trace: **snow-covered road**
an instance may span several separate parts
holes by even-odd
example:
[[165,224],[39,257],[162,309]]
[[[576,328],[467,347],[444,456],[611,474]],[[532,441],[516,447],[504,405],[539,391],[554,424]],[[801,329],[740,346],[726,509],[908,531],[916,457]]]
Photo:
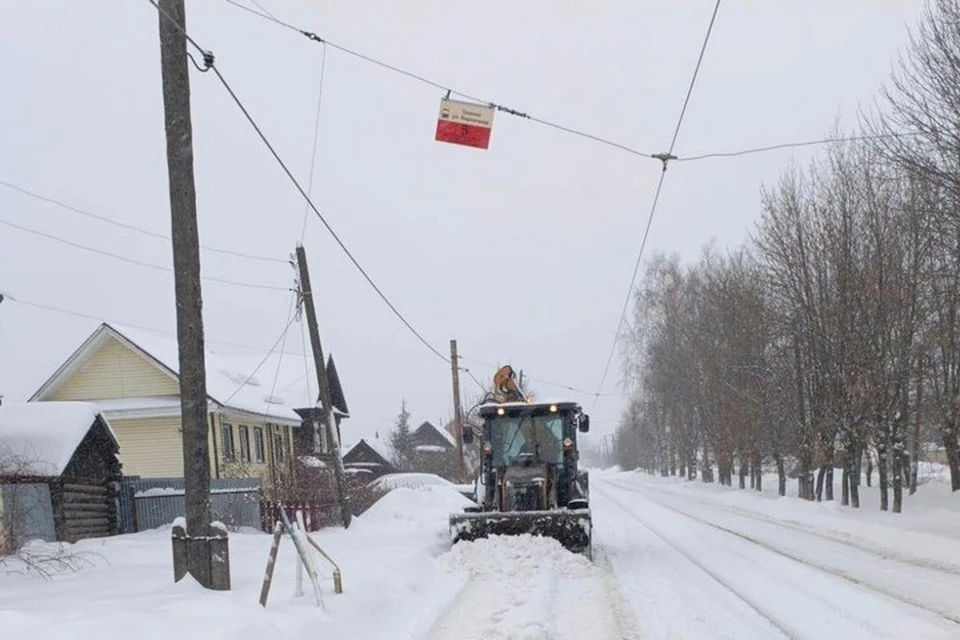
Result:
[[[637,607],[645,637],[732,637],[960,638],[960,575],[949,565],[938,567],[822,535],[758,514],[735,513],[704,498],[660,489],[656,483],[639,477],[624,479],[597,479],[592,488],[598,520],[597,539],[610,557],[615,573]],[[603,520],[617,529],[604,532]],[[661,556],[653,562],[644,561],[643,556]]]
[[169,528],[83,542],[67,549],[83,561],[77,571],[59,572],[48,581],[22,571],[15,561],[0,564],[0,627],[6,635],[107,640],[178,638],[216,640],[251,638],[351,637],[388,640],[557,639],[843,638],[960,638],[960,507],[946,484],[932,482],[911,499],[906,514],[879,513],[869,502],[877,496],[866,492],[863,510],[842,509],[835,503],[815,503],[636,473],[598,472],[591,475],[595,560],[564,551],[555,540],[521,536],[448,545],[447,517],[467,501],[450,487],[400,488],[390,492],[346,530],[331,528],[315,536],[343,569],[344,594],[331,593],[329,569],[324,569],[325,606],[319,609],[310,598],[293,596],[296,558],[288,540],[284,540],[267,608],[257,605],[270,536],[253,530],[231,534],[232,591],[211,593],[188,581],[172,583]]
[[427,636],[432,639],[509,638],[826,638],[960,638],[960,570],[948,561],[910,555],[759,512],[725,506],[708,493],[676,491],[654,479],[634,474],[598,475],[591,486],[595,526],[596,562],[566,553],[546,541],[531,539],[496,539],[457,547],[442,560],[448,571],[464,573],[466,580],[452,604],[441,613]]

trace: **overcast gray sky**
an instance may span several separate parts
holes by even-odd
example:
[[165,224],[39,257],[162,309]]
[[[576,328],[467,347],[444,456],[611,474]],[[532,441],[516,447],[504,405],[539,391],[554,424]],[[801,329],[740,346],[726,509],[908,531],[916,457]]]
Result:
[[[658,163],[499,112],[488,151],[437,143],[433,138],[441,91],[330,49],[327,53],[314,193],[318,205],[355,255],[415,327],[441,352],[457,337],[462,355],[492,364],[509,362],[532,376],[594,391],[601,379],[660,169]],[[501,1],[359,2],[260,0],[266,9],[338,44],[430,77],[461,91],[649,152],[664,151],[669,144],[714,0],[523,3]],[[169,220],[156,10],[145,0],[0,0],[0,179],[119,221],[167,234]],[[919,0],[723,0],[676,150],[679,156],[820,138],[837,122],[854,125],[858,109],[869,106],[923,7]],[[404,397],[416,423],[451,415],[450,368],[403,329],[311,215],[306,236],[325,347],[334,354],[353,416],[346,425],[345,440],[389,429]],[[212,75],[191,73],[201,243],[285,260],[299,238],[305,205]],[[298,177],[307,180],[323,47],[218,0],[187,2],[188,31],[207,49]],[[172,333],[175,329],[172,274],[119,262],[0,225],[0,288],[21,300]],[[759,187],[775,178],[792,156],[804,161],[810,152],[781,152],[671,166],[647,248],[693,259],[712,237],[721,247],[741,244],[759,213]],[[98,324],[94,321],[13,302],[0,304],[0,392],[13,401],[28,397]],[[236,352],[216,340],[246,344],[267,351],[286,323],[291,294],[206,281],[202,290],[207,337],[215,351]],[[142,261],[170,265],[169,243],[83,217],[0,186],[0,219]],[[206,253],[202,257],[203,275],[285,288],[293,285],[289,266]],[[623,396],[607,396],[592,414],[595,433],[609,433],[623,408]],[[287,342],[287,351],[303,352],[298,324]],[[490,380],[492,368],[465,362],[482,381]],[[564,391],[539,382],[533,388],[544,397]],[[606,392],[618,392],[619,366],[608,379]],[[574,394],[590,410],[592,397]],[[465,393],[477,387],[464,377]]]

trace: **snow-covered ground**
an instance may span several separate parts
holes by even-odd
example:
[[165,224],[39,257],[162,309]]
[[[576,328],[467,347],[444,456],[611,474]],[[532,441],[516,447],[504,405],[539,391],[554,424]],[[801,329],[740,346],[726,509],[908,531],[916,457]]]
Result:
[[206,592],[188,579],[173,585],[169,529],[78,543],[71,548],[87,562],[79,571],[65,571],[48,580],[22,572],[12,561],[0,567],[0,627],[5,637],[101,639],[122,638],[286,638],[305,637],[410,639],[533,638],[959,638],[960,630],[960,499],[935,477],[905,502],[905,514],[878,513],[876,489],[863,488],[863,510],[775,497],[776,479],[765,478],[764,494],[635,473],[593,472],[591,482],[595,540],[595,561],[566,552],[553,540],[519,536],[448,545],[447,515],[467,502],[454,488],[440,484],[395,488],[345,530],[330,530],[313,535],[342,567],[344,594],[333,594],[329,568],[323,568],[324,608],[317,608],[309,595],[294,597],[295,555],[289,539],[284,539],[267,608],[257,603],[270,541],[268,534],[239,532],[230,536],[232,591]]

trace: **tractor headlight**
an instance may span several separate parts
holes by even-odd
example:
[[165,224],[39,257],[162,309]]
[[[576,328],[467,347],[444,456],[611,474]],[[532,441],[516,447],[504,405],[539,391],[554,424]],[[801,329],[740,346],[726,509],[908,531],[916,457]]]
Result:
[[574,445],[573,441],[569,438],[565,438],[563,441],[563,448],[565,451],[569,451],[573,449]]

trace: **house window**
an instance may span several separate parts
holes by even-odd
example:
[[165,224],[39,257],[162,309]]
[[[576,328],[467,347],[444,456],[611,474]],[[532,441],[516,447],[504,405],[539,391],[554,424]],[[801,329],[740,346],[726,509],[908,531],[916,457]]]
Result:
[[316,426],[316,431],[318,443],[318,451],[321,453],[326,454],[330,452],[329,436],[325,423],[322,423]]
[[250,462],[251,458],[249,431],[248,427],[241,425],[239,428],[240,452],[240,457],[242,462]]
[[265,460],[265,453],[263,427],[254,427],[253,431],[254,435],[254,455],[256,463],[263,463]]
[[274,434],[274,443],[275,459],[277,463],[283,463],[284,459],[284,446],[283,439],[281,434]]
[[223,457],[224,461],[231,461],[235,460],[235,449],[232,424],[222,424],[222,441]]

